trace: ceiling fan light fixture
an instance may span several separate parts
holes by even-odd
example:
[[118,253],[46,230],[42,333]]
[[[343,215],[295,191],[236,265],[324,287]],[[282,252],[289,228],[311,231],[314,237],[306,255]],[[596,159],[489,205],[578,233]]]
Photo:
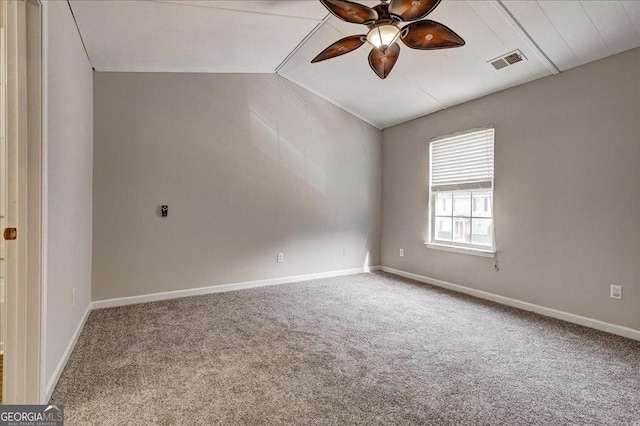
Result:
[[[348,36],[332,44],[310,61],[314,63],[337,57],[357,49],[366,42],[373,46],[368,55],[369,65],[378,77],[384,79],[388,77],[400,55],[400,39],[407,48],[422,50],[430,50],[445,49],[464,46],[466,42],[451,29],[441,23],[424,18],[428,15],[440,4],[441,0],[376,0],[380,3],[372,7],[360,4],[352,0],[319,0],[335,17],[345,22],[364,25],[369,29],[366,34]],[[513,57],[514,62],[520,58]]]
[[369,43],[383,52],[397,40],[400,35],[401,31],[396,25],[390,24],[381,24],[371,28],[366,37],[366,38]]

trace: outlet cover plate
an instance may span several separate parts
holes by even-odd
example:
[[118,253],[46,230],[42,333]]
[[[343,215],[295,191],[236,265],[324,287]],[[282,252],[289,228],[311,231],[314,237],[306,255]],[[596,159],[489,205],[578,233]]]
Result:
[[610,297],[614,299],[622,299],[622,286],[616,285],[611,285],[610,288]]

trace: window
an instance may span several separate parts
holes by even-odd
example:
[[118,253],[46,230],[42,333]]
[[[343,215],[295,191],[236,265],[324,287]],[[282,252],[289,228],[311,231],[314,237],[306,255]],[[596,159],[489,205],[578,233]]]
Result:
[[450,248],[489,253],[495,252],[494,242],[492,202],[493,196],[494,146],[494,128],[486,128],[473,130],[432,140],[430,144],[430,231],[427,246],[437,248]]

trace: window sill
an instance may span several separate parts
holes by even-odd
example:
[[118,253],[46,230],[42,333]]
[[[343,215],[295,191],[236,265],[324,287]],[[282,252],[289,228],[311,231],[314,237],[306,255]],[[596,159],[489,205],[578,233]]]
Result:
[[489,250],[485,250],[473,248],[450,246],[441,244],[424,242],[424,243],[427,248],[445,251],[457,253],[477,256],[491,258],[495,258],[495,251]]

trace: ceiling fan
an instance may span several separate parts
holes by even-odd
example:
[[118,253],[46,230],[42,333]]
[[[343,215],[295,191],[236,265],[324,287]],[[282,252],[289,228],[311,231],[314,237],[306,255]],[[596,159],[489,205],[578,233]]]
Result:
[[[368,57],[371,68],[381,79],[385,79],[390,73],[399,56],[400,46],[395,42],[399,39],[410,48],[422,50],[430,50],[450,48],[463,46],[466,42],[451,29],[440,23],[430,20],[420,20],[432,12],[439,4],[441,0],[392,0],[388,3],[384,0],[376,6],[372,8],[347,0],[319,0],[333,15],[346,22],[366,25],[369,29],[367,35],[355,35],[344,38],[329,46],[314,58],[311,63],[319,62],[345,54],[355,50],[368,41],[373,47]],[[399,27],[400,23],[414,21],[403,27]]]

